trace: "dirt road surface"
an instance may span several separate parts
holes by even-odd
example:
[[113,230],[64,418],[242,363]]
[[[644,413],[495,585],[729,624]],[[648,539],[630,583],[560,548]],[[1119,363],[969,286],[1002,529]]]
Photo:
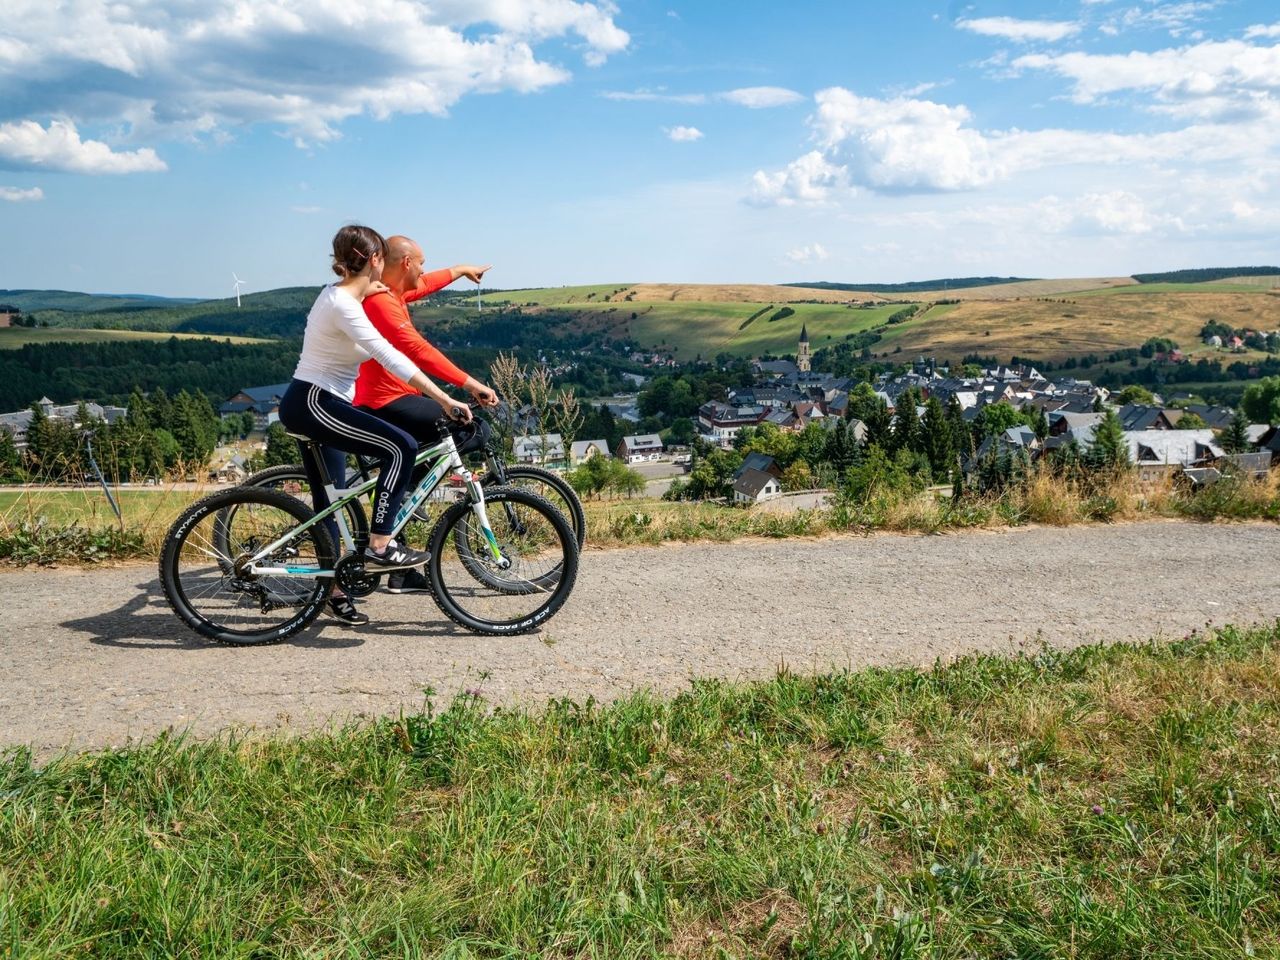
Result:
[[1065,529],[1042,528],[929,536],[841,537],[588,551],[572,599],[541,634],[499,640],[467,635],[442,618],[429,596],[374,595],[362,606],[375,620],[356,630],[329,621],[280,646],[242,649],[208,644],[180,625],[159,594],[154,566],[23,571],[0,574],[0,745],[31,744],[42,756],[58,749],[117,745],[176,726],[205,736],[228,727],[307,729],[348,718],[420,708],[428,685],[445,698],[462,689],[478,689],[492,702],[533,704],[552,696],[612,698],[640,687],[676,692],[693,676],[769,677],[782,662],[797,672],[880,664],[926,664],[975,651],[1007,651],[1184,633],[1211,623],[1255,623],[1280,617],[1280,528],[1273,525],[1203,525],[1169,522]]

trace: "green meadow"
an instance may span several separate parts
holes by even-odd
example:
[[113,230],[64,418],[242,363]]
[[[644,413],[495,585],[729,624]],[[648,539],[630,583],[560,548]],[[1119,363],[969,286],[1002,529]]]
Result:
[[362,958],[860,958],[1227,958],[1280,956],[1280,629],[1273,625],[1148,643],[968,658],[930,668],[875,669],[746,683],[700,680],[672,700],[638,691],[610,705],[559,699],[535,710],[499,708],[486,701],[483,682],[449,705],[304,736],[230,734],[204,743],[176,734],[114,750],[39,760],[20,748],[0,755],[0,954],[7,956]]

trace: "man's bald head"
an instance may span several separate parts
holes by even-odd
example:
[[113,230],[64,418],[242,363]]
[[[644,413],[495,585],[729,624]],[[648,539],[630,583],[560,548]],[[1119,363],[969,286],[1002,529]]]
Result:
[[420,246],[410,238],[402,235],[395,235],[387,239],[388,251],[382,276],[383,282],[394,291],[402,295],[407,293],[416,287],[422,272],[424,256]]
[[409,237],[401,235],[395,235],[387,239],[388,248],[387,263],[394,264],[404,260],[412,255],[418,259],[423,259],[423,254],[419,245]]

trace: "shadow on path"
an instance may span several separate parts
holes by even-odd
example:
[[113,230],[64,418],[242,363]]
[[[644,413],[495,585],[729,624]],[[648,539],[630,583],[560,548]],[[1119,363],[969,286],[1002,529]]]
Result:
[[[196,650],[224,646],[200,636],[186,626],[168,606],[154,580],[136,584],[135,590],[123,604],[112,610],[62,622],[64,628],[88,635],[88,641],[99,646],[129,649]],[[367,626],[351,628],[340,625],[323,612],[313,623],[300,633],[278,644],[302,648],[331,649],[362,646],[370,636],[477,638],[444,619],[442,614],[438,622],[380,621],[374,618]]]

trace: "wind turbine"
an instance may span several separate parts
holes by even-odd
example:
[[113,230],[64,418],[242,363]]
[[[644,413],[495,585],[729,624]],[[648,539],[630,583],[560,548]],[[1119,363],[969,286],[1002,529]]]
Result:
[[240,279],[233,270],[234,288],[237,308],[240,308],[241,304],[241,287],[245,282]]

